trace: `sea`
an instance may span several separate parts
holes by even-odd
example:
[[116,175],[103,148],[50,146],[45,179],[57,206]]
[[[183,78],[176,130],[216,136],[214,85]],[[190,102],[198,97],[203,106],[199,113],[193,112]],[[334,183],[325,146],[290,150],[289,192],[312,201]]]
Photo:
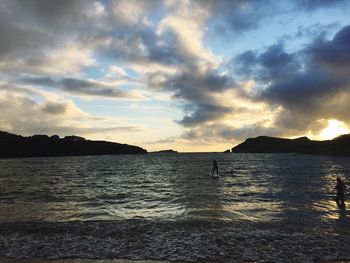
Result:
[[[340,177],[345,183],[350,181],[350,157],[340,157],[294,154],[185,153],[171,154],[150,154],[139,155],[89,156],[7,159],[0,159],[0,256],[4,258],[21,259],[39,258],[44,259],[63,259],[68,258],[95,259],[158,260],[162,261],[195,262],[337,262],[350,261],[350,215],[347,210],[340,210],[334,201],[336,178]],[[214,179],[211,175],[213,159],[218,161],[220,177]]]

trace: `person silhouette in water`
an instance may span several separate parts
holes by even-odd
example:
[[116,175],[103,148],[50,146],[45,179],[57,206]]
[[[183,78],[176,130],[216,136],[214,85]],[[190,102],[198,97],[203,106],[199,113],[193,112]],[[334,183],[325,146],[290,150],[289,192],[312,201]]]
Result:
[[344,183],[342,182],[341,178],[337,177],[337,183],[335,187],[337,193],[336,194],[336,202],[338,207],[342,209],[345,209],[344,193],[345,189],[346,188]]
[[216,176],[219,176],[218,169],[218,165],[216,160],[213,161],[213,164],[212,177],[216,171]]

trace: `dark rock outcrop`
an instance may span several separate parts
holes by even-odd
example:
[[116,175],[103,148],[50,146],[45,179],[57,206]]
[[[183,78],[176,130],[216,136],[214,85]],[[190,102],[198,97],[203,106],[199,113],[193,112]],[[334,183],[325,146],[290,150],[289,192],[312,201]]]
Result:
[[333,139],[334,140],[319,141],[315,141],[311,140],[306,137],[302,137],[295,139],[274,138],[274,137],[261,136],[254,138],[249,138],[244,142],[232,148],[232,152],[237,153],[294,153],[317,154],[342,155],[350,155],[350,134],[346,135],[343,135]]
[[28,137],[25,137],[5,132],[0,131],[0,158],[25,157],[52,156],[62,156],[85,155],[103,155],[126,154],[138,154],[147,153],[147,151],[139,147],[131,145],[102,141],[96,141],[86,140],[85,138],[77,136],[67,136],[61,139],[59,136],[55,135],[50,137],[46,135],[36,135]]

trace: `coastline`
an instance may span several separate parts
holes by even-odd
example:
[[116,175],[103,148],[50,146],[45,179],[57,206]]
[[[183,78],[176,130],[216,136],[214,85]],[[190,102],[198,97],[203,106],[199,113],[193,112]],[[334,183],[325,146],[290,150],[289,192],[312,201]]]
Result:
[[[23,259],[0,256],[0,262],[5,263],[18,263],[16,262],[23,263],[172,263],[171,261],[159,260],[142,260],[120,259],[95,259],[75,258],[53,259],[37,258],[33,258]],[[323,263],[350,263],[350,260],[343,260],[339,259],[341,260],[331,261],[326,261]],[[177,263],[181,263],[180,261],[176,261]],[[203,261],[206,262],[212,262],[210,261]],[[243,262],[250,263],[246,261],[245,261]]]
[[25,263],[170,263],[170,261],[158,260],[141,260],[121,259],[98,259],[76,258],[69,258],[57,259],[35,258],[14,258],[10,257],[0,256],[0,262],[5,263],[18,263],[16,262]]

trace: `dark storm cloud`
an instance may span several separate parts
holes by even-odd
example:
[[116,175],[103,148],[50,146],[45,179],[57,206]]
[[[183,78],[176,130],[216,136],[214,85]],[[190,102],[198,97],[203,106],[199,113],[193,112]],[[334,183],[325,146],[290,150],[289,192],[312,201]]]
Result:
[[37,50],[43,45],[47,45],[52,43],[52,38],[48,35],[33,28],[27,29],[22,28],[9,23],[9,21],[3,21],[4,19],[0,17],[0,35],[1,39],[0,44],[0,59],[5,57],[9,57],[15,53],[21,53],[21,55],[26,55],[26,52],[30,51]]
[[258,58],[256,52],[251,51],[247,51],[245,52],[240,54],[235,57],[235,58],[231,59],[228,65],[233,68],[234,71],[238,77],[242,79],[256,77],[258,70],[259,63]]
[[[105,54],[108,59],[121,60],[128,63],[132,62],[145,63],[153,62],[168,65],[173,65],[186,64],[190,61],[191,57],[186,57],[177,51],[177,38],[174,34],[170,33],[161,36],[157,35],[154,29],[141,25],[135,29],[135,27],[131,28],[126,27],[115,34],[113,44],[106,48],[99,51],[104,54]],[[160,41],[162,41],[163,45],[159,45]]]
[[200,102],[203,99],[207,98],[210,93],[214,93],[221,92],[233,86],[233,80],[229,77],[225,75],[220,75],[214,71],[205,72],[203,73],[196,70],[189,69],[189,70],[178,75],[173,76],[165,82],[165,87],[175,91],[175,96],[180,97],[186,99],[190,101],[195,101],[198,99]]
[[17,0],[3,0],[0,4],[0,59],[4,56],[6,57],[10,55],[17,54],[22,57],[32,55],[28,52],[39,51],[41,49],[59,45],[69,34],[73,34],[75,30],[85,24],[86,20],[86,16],[82,11],[87,5],[92,3],[92,1],[77,1],[31,0],[25,1]]
[[[350,26],[346,26],[336,34],[333,40],[329,41],[322,39],[318,39],[303,51],[306,57],[304,68],[302,68],[297,63],[293,64],[293,60],[297,60],[298,54],[287,54],[279,48],[270,48],[260,56],[260,65],[267,73],[272,82],[272,86],[261,93],[262,98],[275,102],[279,102],[288,107],[309,107],[311,102],[318,100],[323,100],[330,96],[343,91],[349,91],[350,77],[341,73],[349,68],[350,64]],[[279,74],[274,74],[274,68],[278,69]]]
[[216,120],[231,112],[230,108],[223,105],[212,97],[212,95],[222,92],[233,87],[234,83],[233,79],[225,75],[220,75],[214,71],[206,72],[201,72],[192,68],[187,68],[189,69],[176,75],[169,75],[156,73],[154,74],[150,74],[148,80],[149,86],[155,88],[173,92],[175,97],[187,101],[184,105],[184,109],[191,112],[183,117],[183,119],[177,122],[185,126],[193,126],[210,121]]
[[282,45],[273,45],[268,48],[260,57],[260,61],[261,65],[265,67],[270,69],[283,67],[292,61],[292,56],[284,51]]
[[130,94],[121,90],[119,90],[114,87],[109,87],[109,85],[100,82],[88,80],[79,79],[75,78],[65,78],[57,80],[49,77],[23,77],[21,80],[22,83],[49,87],[58,88],[64,91],[68,92],[72,94],[82,95],[95,96],[115,98],[133,98],[133,95]]
[[299,59],[298,54],[290,54],[285,51],[282,44],[277,44],[269,47],[261,54],[255,51],[247,51],[243,53],[238,55],[229,62],[229,63],[234,70],[240,77],[244,79],[249,78],[253,78],[261,82],[265,82],[266,86],[271,80],[281,80],[285,81],[288,76],[292,75],[300,70]]
[[61,1],[51,0],[4,0],[1,5],[2,9],[1,13],[8,19],[12,19],[12,23],[26,27],[35,27],[43,29],[54,30],[54,33],[58,33],[64,30],[68,30],[75,29],[80,26],[85,22],[86,14],[82,11],[86,11],[87,7],[92,5],[93,1],[85,0],[59,0]]
[[[244,73],[244,68],[247,69],[245,76],[253,76],[255,73],[255,79],[260,87],[264,87],[251,97],[254,100],[267,102],[271,105],[282,106],[283,110],[279,115],[276,121],[275,126],[280,129],[304,131],[315,125],[318,120],[334,118],[346,122],[350,121],[349,113],[350,107],[346,101],[350,96],[350,75],[345,73],[350,72],[349,68],[350,64],[350,26],[346,26],[339,31],[332,40],[327,40],[321,37],[319,37],[303,50],[293,53],[287,53],[281,44],[275,45],[268,48],[262,53],[254,52],[246,52],[236,57],[233,62],[238,70]],[[265,84],[269,81],[269,85]],[[253,74],[251,69],[254,69]]]
[[67,103],[54,102],[50,101],[44,105],[43,109],[42,109],[44,113],[55,114],[63,114],[67,111],[68,105]]
[[184,116],[183,119],[178,122],[179,123],[184,126],[187,127],[195,126],[204,123],[208,121],[213,121],[218,120],[222,117],[233,111],[230,107],[223,107],[225,106],[199,104],[197,107],[194,112],[193,112],[189,115]]
[[311,53],[311,58],[315,65],[323,66],[331,70],[335,73],[341,73],[350,74],[350,25],[340,30],[335,36],[332,41],[320,40],[314,43],[307,51]]
[[64,78],[66,79],[62,79],[59,83],[59,86],[66,91],[69,92],[77,94],[98,96],[123,98],[128,97],[127,93],[124,92],[113,88],[108,88],[101,84],[85,80],[70,78]]
[[324,70],[318,69],[310,69],[306,72],[297,73],[286,75],[286,81],[280,80],[275,82],[267,89],[262,92],[260,98],[272,102],[280,103],[289,108],[297,108],[307,110],[316,106],[315,103],[318,104],[318,100],[326,99],[326,97],[346,88],[348,83],[345,79],[340,79],[337,77]]
[[0,63],[2,75],[14,79],[18,75],[24,73],[56,75],[62,74],[69,75],[76,74],[80,69],[93,63],[93,43],[86,41],[82,43],[89,31],[93,36],[97,30],[98,32],[99,18],[92,15],[95,10],[94,1],[78,1],[30,0],[26,1],[16,0],[2,0],[0,4]]
[[215,100],[210,96],[214,93],[219,93],[232,87],[233,83],[232,79],[226,76],[221,76],[214,73],[201,74],[197,72],[193,72],[189,71],[188,73],[184,73],[178,76],[170,78],[164,86],[167,87],[174,91],[175,91],[175,97],[184,99],[192,104],[189,108],[193,109],[191,113],[185,116],[178,122],[185,126],[195,126],[210,121],[218,120],[227,114],[231,112],[230,108],[223,105],[218,101]]

